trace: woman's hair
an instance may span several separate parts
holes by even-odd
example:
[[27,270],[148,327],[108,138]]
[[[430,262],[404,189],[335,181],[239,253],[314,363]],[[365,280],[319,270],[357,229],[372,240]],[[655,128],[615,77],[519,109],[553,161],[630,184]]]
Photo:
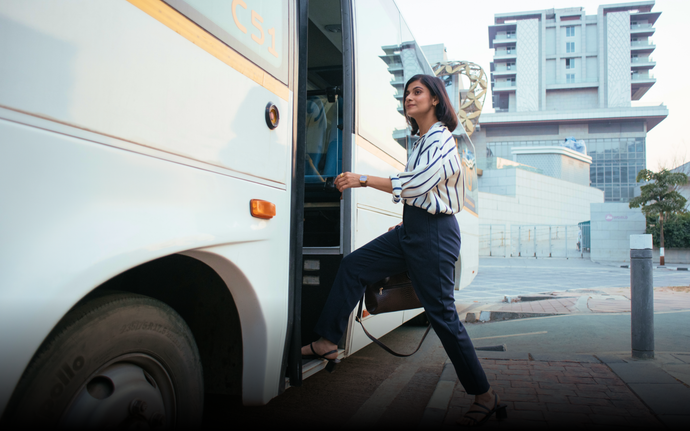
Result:
[[[419,81],[429,89],[432,97],[438,97],[439,102],[436,106],[435,111],[436,116],[439,121],[446,125],[451,132],[458,126],[458,118],[453,109],[446,91],[444,83],[440,78],[429,75],[422,74],[418,74],[409,79],[405,85],[405,89],[403,95],[407,93],[408,86],[415,81]],[[415,119],[407,116],[405,106],[405,96],[403,96],[403,104],[404,114],[408,123],[412,127],[411,134],[416,136],[419,132],[419,128]]]

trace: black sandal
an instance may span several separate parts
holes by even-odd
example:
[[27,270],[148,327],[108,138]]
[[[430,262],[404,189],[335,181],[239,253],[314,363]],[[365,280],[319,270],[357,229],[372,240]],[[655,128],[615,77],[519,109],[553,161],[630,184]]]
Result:
[[329,361],[325,368],[329,373],[334,372],[336,365],[340,363],[340,359],[336,357],[337,358],[331,359],[325,357],[334,353],[338,353],[337,349],[327,352],[323,355],[318,355],[313,348],[313,343],[310,343],[310,347],[313,355],[303,356],[303,358],[308,359],[315,359],[313,358],[323,359]]
[[[457,424],[461,426],[472,427],[480,426],[487,422],[491,416],[495,413],[497,420],[503,420],[507,418],[507,406],[504,404],[498,404],[498,397],[496,393],[494,393],[495,401],[493,409],[489,409],[489,408],[476,402],[472,404],[484,409],[484,411],[478,410],[471,410],[466,413],[462,418],[472,419],[473,423],[464,425],[459,423]],[[485,416],[480,420],[478,420],[474,417],[466,416],[475,413],[481,413]]]

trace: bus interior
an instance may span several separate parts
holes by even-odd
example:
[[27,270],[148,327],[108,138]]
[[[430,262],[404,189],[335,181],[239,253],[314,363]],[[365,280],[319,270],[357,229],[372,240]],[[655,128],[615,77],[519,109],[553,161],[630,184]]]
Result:
[[334,280],[343,254],[343,229],[344,209],[342,195],[334,185],[335,178],[343,169],[343,115],[345,107],[343,100],[343,69],[342,22],[340,0],[309,1],[309,14],[307,70],[305,185],[304,203],[303,268],[301,306],[301,344],[305,345],[319,338],[313,331]]

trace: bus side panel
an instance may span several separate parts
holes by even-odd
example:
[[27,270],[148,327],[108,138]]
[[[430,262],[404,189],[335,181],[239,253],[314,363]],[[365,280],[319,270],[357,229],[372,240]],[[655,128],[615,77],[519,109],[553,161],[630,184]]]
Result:
[[478,273],[479,263],[479,222],[478,182],[476,165],[475,148],[473,144],[462,128],[455,132],[461,135],[456,137],[459,151],[464,171],[465,201],[463,210],[456,215],[461,231],[461,255],[456,266],[456,278],[455,289],[459,290],[469,286]]
[[460,258],[456,265],[456,278],[455,289],[459,290],[469,286],[477,274],[479,265],[478,250],[479,243],[478,232],[478,217],[471,213],[465,209],[456,215],[461,231],[461,245]]
[[[206,248],[232,262],[238,278],[224,276],[238,305],[245,343],[245,363],[256,362],[249,370],[254,375],[244,378],[258,387],[247,389],[245,403],[264,403],[278,393],[275,364],[256,359],[273,355],[281,357],[286,329],[288,258],[290,200],[288,191],[226,176],[98,143],[96,134],[80,139],[40,128],[19,124],[18,114],[0,109],[0,193],[3,197],[0,260],[0,371],[0,411],[4,408],[13,389],[31,357],[52,328],[75,303],[97,286],[128,269],[160,257],[195,249]],[[276,203],[277,215],[271,220],[254,219],[249,212],[249,201],[252,197]],[[15,121],[1,120],[13,113]],[[36,117],[25,116],[28,123]],[[213,250],[222,244],[222,252]],[[266,328],[262,332],[251,328]]]
[[[269,182],[286,184],[289,180],[289,165],[284,163],[290,152],[288,89],[284,85],[280,97],[244,74],[205,51],[205,40],[197,46],[159,21],[125,0],[74,0],[59,2],[47,0],[26,1],[13,0],[0,3],[0,53],[4,65],[0,69],[0,106],[28,113],[254,176]],[[282,127],[270,132],[264,118],[268,102],[275,103],[280,110]],[[255,66],[237,54],[236,68],[256,70]],[[182,26],[191,22],[178,13],[177,23]],[[172,10],[161,1],[158,10]],[[204,31],[191,24],[196,29],[206,35]]]
[[[359,248],[387,231],[391,227],[401,222],[402,213],[402,205],[392,203],[392,196],[387,197],[379,191],[369,188],[357,189],[353,194],[354,208],[355,206],[353,225],[357,228],[353,234],[353,249]],[[362,172],[370,175],[384,177],[400,172],[404,169],[403,165],[383,153],[365,140],[360,137],[355,137],[356,143],[353,153],[353,172]],[[422,310],[389,313],[367,317],[364,322],[369,332],[376,337],[382,336],[399,326],[405,321],[419,314]],[[364,333],[358,323],[354,321],[354,312],[350,324],[350,331],[348,339],[347,354],[352,354],[372,342]]]

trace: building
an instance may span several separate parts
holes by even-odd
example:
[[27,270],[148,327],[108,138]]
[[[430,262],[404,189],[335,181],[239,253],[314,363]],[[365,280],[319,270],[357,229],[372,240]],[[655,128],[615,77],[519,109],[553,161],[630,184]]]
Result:
[[587,15],[582,7],[496,14],[494,24],[489,26],[489,46],[495,50],[491,70],[491,83],[495,113],[481,115],[480,129],[473,137],[478,154],[515,160],[514,150],[524,147],[559,147],[568,137],[584,144],[591,159],[589,178],[591,185],[603,191],[605,202],[626,202],[640,193],[635,178],[638,171],[646,167],[646,134],[669,115],[666,106],[632,106],[657,82],[651,72],[656,65],[651,56],[655,48],[651,37],[655,32],[654,25],[661,12],[652,11],[654,0],[600,6],[596,15]]

